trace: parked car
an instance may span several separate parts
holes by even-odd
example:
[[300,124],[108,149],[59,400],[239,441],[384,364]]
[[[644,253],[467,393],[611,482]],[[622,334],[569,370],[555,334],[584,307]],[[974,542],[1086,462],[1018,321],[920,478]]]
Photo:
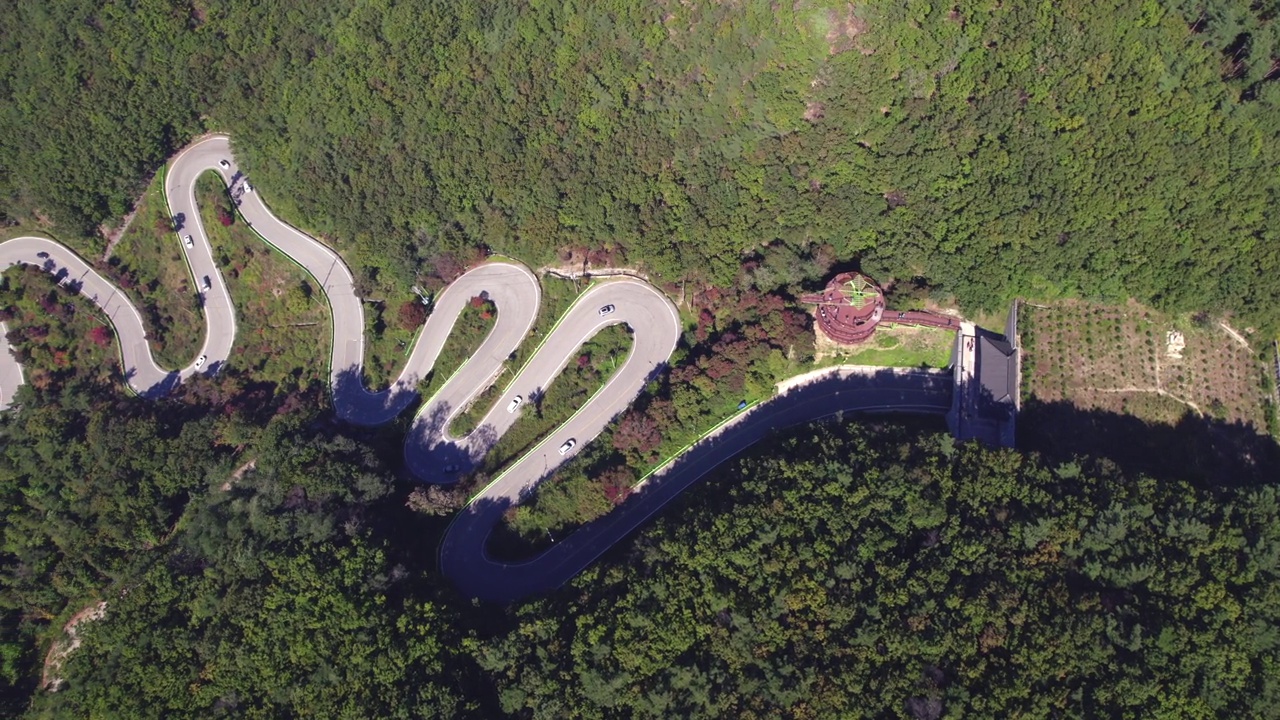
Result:
[[511,401],[507,407],[507,412],[512,413],[520,406],[523,400],[522,396],[516,395]]
[[249,182],[246,179],[243,183],[243,192],[247,194],[253,192],[253,188]]
[[571,438],[561,445],[559,449],[559,454],[564,455],[572,449],[576,444],[576,439]]
[[230,163],[225,159],[221,159],[218,163],[221,168],[226,169],[230,169]]
[[187,234],[184,239],[185,246],[189,249],[193,248],[194,246],[192,235]]
[[605,316],[610,314],[614,312],[616,308],[613,304],[609,304],[600,308],[598,312],[599,316]]
[[200,370],[205,363],[207,356],[203,354],[199,356],[195,362],[194,366],[196,370]]
[[209,276],[204,276],[202,283],[202,291],[208,292],[211,288],[211,282]]

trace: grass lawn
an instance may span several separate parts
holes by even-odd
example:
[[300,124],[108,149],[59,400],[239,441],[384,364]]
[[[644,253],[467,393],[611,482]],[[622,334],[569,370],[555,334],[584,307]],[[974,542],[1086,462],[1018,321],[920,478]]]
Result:
[[856,346],[840,346],[827,340],[819,332],[815,368],[841,364],[851,364],[893,367],[913,367],[944,368],[950,365],[955,333],[944,329],[886,324],[880,324],[869,341]]
[[168,226],[169,213],[163,194],[164,171],[156,174],[139,200],[133,220],[116,245],[105,267],[100,262],[106,243],[101,237],[62,236],[42,224],[0,227],[0,241],[27,235],[48,236],[71,248],[125,292],[142,316],[154,357],[161,366],[174,369],[188,365],[198,353],[203,338],[204,321],[196,303],[189,271],[181,254],[180,239]]
[[253,374],[256,379],[273,383],[281,393],[303,388],[316,381],[327,383],[331,338],[331,322],[328,306],[316,281],[289,259],[266,243],[237,217],[232,225],[224,227],[217,219],[217,206],[229,206],[225,185],[211,172],[202,175],[197,184],[197,201],[216,261],[228,285],[237,314],[237,336],[229,361],[232,366]]
[[542,303],[529,335],[515,351],[514,359],[504,363],[504,370],[496,375],[495,382],[483,390],[464,411],[455,416],[450,425],[450,432],[457,436],[463,436],[471,432],[504,391],[506,386],[518,373],[541,345],[541,339],[547,335],[580,294],[579,287],[585,290],[588,285],[544,276],[541,280],[542,292]]
[[364,375],[367,386],[374,391],[386,388],[402,371],[416,337],[417,330],[406,330],[398,321],[397,314],[402,303],[420,301],[416,295],[406,292],[404,297],[394,300],[367,300],[363,305],[365,324],[365,344]]

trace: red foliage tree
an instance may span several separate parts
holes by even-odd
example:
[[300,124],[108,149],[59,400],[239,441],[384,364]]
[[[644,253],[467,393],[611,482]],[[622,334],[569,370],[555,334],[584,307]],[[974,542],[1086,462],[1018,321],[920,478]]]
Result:
[[98,346],[104,348],[111,344],[113,336],[112,331],[106,325],[99,325],[90,330],[88,334],[89,339]]
[[420,327],[426,322],[428,315],[426,307],[420,302],[412,300],[406,302],[401,305],[398,312],[398,316],[401,327],[409,331],[413,331]]
[[635,451],[642,453],[650,452],[661,444],[663,437],[656,421],[645,412],[633,409],[623,415],[613,435],[613,444],[616,449],[624,452]]
[[231,226],[234,222],[234,214],[224,207],[219,205],[217,208],[217,216],[219,221],[224,227]]
[[632,492],[632,485],[636,479],[632,471],[628,468],[615,466],[607,470],[597,479],[606,497],[612,504],[617,505],[623,502]]

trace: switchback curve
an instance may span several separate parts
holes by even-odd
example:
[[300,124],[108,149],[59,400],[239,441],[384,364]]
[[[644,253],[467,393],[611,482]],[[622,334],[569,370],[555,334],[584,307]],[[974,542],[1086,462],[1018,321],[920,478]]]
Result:
[[[565,314],[470,435],[455,439],[446,432],[450,418],[486,386],[529,332],[541,301],[538,281],[525,267],[512,263],[487,263],[463,275],[441,293],[401,375],[386,390],[371,392],[363,385],[363,312],[350,270],[331,249],[274,216],[238,170],[227,136],[214,135],[193,143],[173,158],[164,189],[192,275],[202,280],[207,330],[199,358],[180,370],[161,369],[152,356],[140,314],[123,293],[69,249],[47,238],[21,237],[0,244],[0,271],[17,264],[38,265],[73,286],[102,309],[116,330],[125,378],[131,389],[145,397],[163,396],[196,372],[215,373],[228,359],[236,333],[234,306],[213,257],[195,202],[195,181],[207,171],[221,175],[246,222],[265,241],[296,262],[319,283],[331,308],[333,337],[330,372],[335,410],[345,421],[371,426],[392,420],[417,398],[416,387],[434,364],[459,312],[470,298],[485,291],[498,308],[497,322],[479,349],[417,413],[405,443],[405,460],[413,473],[428,482],[450,482],[477,464],[525,408],[507,409],[515,396],[528,397],[546,388],[580,346],[607,325],[627,323],[635,335],[631,353],[609,381],[568,420],[480,491],[454,520],[440,548],[441,569],[468,596],[504,602],[556,587],[577,573],[708,470],[763,437],[767,430],[844,411],[904,410],[941,413],[950,403],[950,386],[935,376],[901,375],[864,387],[841,381],[789,392],[746,413],[723,435],[695,446],[644,493],[531,562],[508,564],[491,559],[484,547],[501,514],[602,431],[612,418],[625,409],[668,360],[681,334],[679,316],[669,299],[648,283],[632,278],[605,282],[588,289]],[[21,369],[0,338],[0,411],[8,407],[15,385],[22,382]],[[567,440],[577,441],[562,453]]]
[[[237,167],[227,135],[215,135],[197,141],[175,156],[165,177],[165,196],[177,228],[176,236],[201,294],[207,328],[199,355],[181,370],[166,370],[153,358],[141,316],[127,296],[67,247],[44,237],[20,237],[0,244],[0,271],[21,263],[41,267],[98,305],[115,328],[126,383],[144,398],[162,396],[196,373],[215,373],[229,358],[237,334],[234,306],[215,260],[196,205],[195,184],[203,173],[216,172],[226,184],[246,223],[265,241],[295,261],[319,283],[331,308],[333,340],[329,369],[335,410],[342,419],[365,426],[388,422],[416,400],[418,383],[430,372],[457,317],[471,297],[484,293],[498,308],[497,322],[478,350],[418,412],[406,440],[405,453],[410,469],[423,480],[448,483],[475,466],[528,405],[506,410],[516,394],[526,399],[547,387],[581,345],[606,326],[625,323],[633,330],[633,349],[605,387],[525,457],[540,456],[538,473],[506,472],[504,482],[491,484],[481,495],[495,500],[513,502],[597,435],[614,416],[626,408],[673,352],[681,330],[678,314],[669,300],[651,285],[635,279],[608,281],[590,288],[567,311],[472,433],[457,439],[446,432],[450,418],[487,386],[519,344],[527,340],[541,301],[539,282],[526,267],[506,262],[486,263],[464,274],[441,292],[400,376],[386,389],[372,393],[363,384],[364,317],[352,274],[336,252],[274,216]],[[7,408],[22,377],[21,368],[0,340],[0,410]],[[575,445],[562,454],[557,450],[570,438]]]

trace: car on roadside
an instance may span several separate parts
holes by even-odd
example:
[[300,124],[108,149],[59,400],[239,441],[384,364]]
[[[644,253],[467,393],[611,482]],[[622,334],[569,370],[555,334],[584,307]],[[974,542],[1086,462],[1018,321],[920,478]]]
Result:
[[559,449],[559,454],[563,456],[576,446],[576,439],[571,438],[561,445]]
[[189,234],[185,236],[184,241],[185,246],[189,249],[193,248],[194,246],[192,235]]
[[194,367],[197,370],[201,369],[207,358],[205,354],[200,355],[195,362]]
[[614,312],[616,308],[613,304],[609,304],[600,308],[598,312],[599,316],[605,316],[610,314]]
[[40,259],[49,259],[51,255],[47,252],[42,251],[37,253],[37,257]]
[[202,283],[202,291],[208,292],[211,288],[211,282],[209,276],[204,276]]
[[243,183],[243,191],[246,195],[253,192],[253,188],[249,182],[246,179]]
[[218,163],[221,168],[226,169],[230,169],[230,164],[228,160],[224,159],[220,159]]
[[507,412],[512,413],[521,405],[523,400],[522,396],[516,395],[511,401],[507,407]]

